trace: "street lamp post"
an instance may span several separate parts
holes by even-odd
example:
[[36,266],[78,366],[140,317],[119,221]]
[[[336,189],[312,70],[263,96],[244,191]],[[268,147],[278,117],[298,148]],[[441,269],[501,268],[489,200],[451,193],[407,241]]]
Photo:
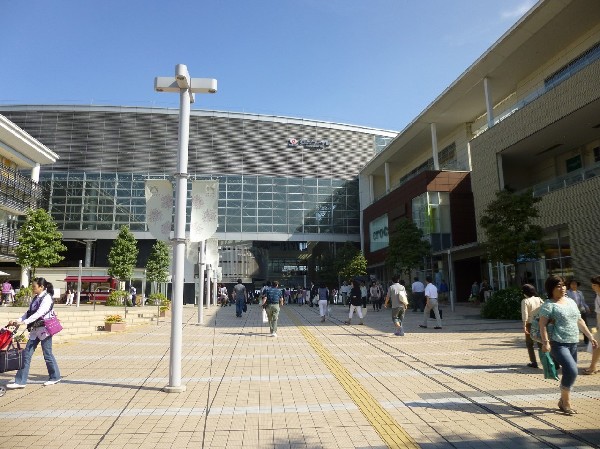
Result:
[[194,102],[194,93],[217,93],[217,80],[205,78],[191,78],[186,65],[178,64],[175,68],[175,77],[156,77],[154,85],[156,92],[178,92],[180,96],[180,105],[177,162],[177,170],[174,176],[176,180],[175,199],[175,216],[173,246],[173,273],[172,278],[173,286],[169,380],[169,384],[162,391],[175,393],[184,392],[186,388],[181,382],[182,332],[183,295],[184,279],[186,207],[187,193],[187,178],[190,104]]

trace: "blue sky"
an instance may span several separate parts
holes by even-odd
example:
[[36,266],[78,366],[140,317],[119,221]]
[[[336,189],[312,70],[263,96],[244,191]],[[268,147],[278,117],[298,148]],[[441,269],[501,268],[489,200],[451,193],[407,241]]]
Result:
[[0,0],[0,104],[91,104],[151,107],[178,107],[178,95],[153,92],[154,76],[173,76],[176,63],[187,64],[192,77],[218,78],[219,92],[215,95],[199,95],[192,108],[267,114],[315,119],[401,131],[413,119],[535,4],[535,0],[194,0],[169,1],[141,0]]

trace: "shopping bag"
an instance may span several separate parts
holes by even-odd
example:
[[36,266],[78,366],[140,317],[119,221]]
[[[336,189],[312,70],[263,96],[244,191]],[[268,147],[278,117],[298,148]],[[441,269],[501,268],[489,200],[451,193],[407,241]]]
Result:
[[263,309],[262,312],[262,322],[264,323],[268,323],[268,317],[267,313],[265,309]]
[[56,334],[62,330],[63,328],[57,316],[53,313],[52,317],[47,319],[44,319],[44,325],[46,328],[47,333],[51,336],[55,335]]
[[542,364],[545,379],[550,379],[559,380],[559,379],[555,365],[551,357],[549,352],[543,352],[540,348],[539,353],[539,357]]
[[0,374],[8,371],[15,371],[21,369],[23,366],[24,350],[21,348],[20,343],[12,341],[6,350],[0,351]]

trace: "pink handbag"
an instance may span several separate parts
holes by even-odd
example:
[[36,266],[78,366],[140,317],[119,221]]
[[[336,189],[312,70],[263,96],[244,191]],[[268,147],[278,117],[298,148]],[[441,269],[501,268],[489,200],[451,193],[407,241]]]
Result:
[[52,336],[56,334],[62,330],[63,328],[58,318],[54,313],[51,318],[45,319],[44,320],[44,325],[48,334]]

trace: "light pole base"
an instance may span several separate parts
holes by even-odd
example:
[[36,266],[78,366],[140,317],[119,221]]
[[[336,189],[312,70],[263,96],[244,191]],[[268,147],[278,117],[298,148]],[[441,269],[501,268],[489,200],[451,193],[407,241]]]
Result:
[[184,385],[180,385],[182,386],[165,386],[162,390],[163,392],[170,393],[181,393],[186,391],[186,386]]

